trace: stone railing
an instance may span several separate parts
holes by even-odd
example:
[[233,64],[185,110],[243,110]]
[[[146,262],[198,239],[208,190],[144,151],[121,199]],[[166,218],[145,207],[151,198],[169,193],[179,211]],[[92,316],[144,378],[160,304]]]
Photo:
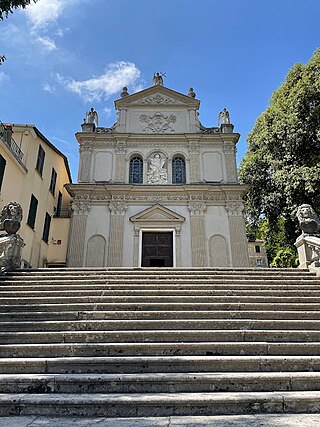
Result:
[[320,237],[309,235],[303,234],[298,237],[295,243],[298,252],[299,258],[299,268],[320,268]]

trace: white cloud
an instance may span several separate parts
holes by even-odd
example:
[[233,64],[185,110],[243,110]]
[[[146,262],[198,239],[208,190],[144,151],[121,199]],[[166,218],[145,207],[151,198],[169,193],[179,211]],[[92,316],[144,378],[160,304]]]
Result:
[[46,50],[50,52],[58,49],[54,41],[48,37],[43,37],[39,36],[37,39],[38,42],[42,44],[42,45]]
[[5,72],[1,71],[0,72],[0,86],[3,83],[5,83],[9,81],[10,79],[9,74],[8,76]]
[[49,92],[47,93],[53,94],[56,90],[55,86],[48,84],[50,83],[44,83],[42,87],[44,91]]
[[79,81],[70,78],[66,78],[58,74],[57,77],[58,81],[69,91],[77,94],[82,97],[86,101],[98,101],[120,91],[125,86],[127,86],[136,82],[140,75],[140,71],[134,63],[121,61],[119,62],[109,64],[104,74],[92,78],[87,80]]
[[28,19],[34,28],[41,28],[46,27],[50,23],[55,21],[59,18],[67,4],[70,3],[70,0],[40,0],[36,3],[32,3],[25,9]]

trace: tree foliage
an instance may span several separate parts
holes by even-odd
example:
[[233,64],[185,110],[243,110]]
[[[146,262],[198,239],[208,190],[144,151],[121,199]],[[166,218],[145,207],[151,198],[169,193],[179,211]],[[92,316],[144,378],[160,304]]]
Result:
[[14,9],[20,8],[24,8],[29,5],[32,1],[36,2],[38,0],[15,0],[11,1],[5,0],[0,0],[0,20],[4,20],[4,17],[8,17],[8,14],[13,12]]
[[248,136],[248,150],[240,166],[240,181],[251,186],[246,198],[246,210],[250,226],[257,229],[261,220],[266,219],[270,234],[271,229],[276,233],[279,228],[279,218],[283,218],[284,235],[283,240],[283,248],[287,245],[292,245],[296,237],[296,225],[293,214],[298,206],[303,203],[310,203],[318,212],[320,207],[320,49],[317,49],[307,64],[295,64],[287,75],[286,80],[272,95],[270,104],[257,120],[253,129]]

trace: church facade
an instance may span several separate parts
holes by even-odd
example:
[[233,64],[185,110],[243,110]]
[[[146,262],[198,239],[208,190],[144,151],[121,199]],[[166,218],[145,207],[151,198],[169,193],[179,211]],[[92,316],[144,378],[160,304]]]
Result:
[[125,87],[115,104],[118,117],[116,123],[110,128],[98,127],[94,122],[98,117],[92,108],[76,137],[79,143],[80,157],[78,183],[68,185],[67,189],[73,198],[72,213],[67,261],[68,266],[115,267],[244,267],[249,265],[248,253],[243,214],[243,198],[246,188],[238,183],[236,164],[236,145],[240,134],[234,133],[227,110],[220,113],[218,127],[206,128],[199,122],[198,113],[200,104],[191,88],[187,96],[164,86],[159,73],[154,78],[154,85],[130,96]]

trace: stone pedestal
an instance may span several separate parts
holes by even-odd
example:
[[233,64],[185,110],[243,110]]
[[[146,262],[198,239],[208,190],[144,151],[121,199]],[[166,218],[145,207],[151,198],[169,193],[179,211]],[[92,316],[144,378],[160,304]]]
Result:
[[25,245],[22,238],[16,234],[8,234],[0,236],[0,267],[2,271],[11,270],[15,269],[20,267],[21,261],[21,253],[22,249]]
[[84,123],[81,125],[82,131],[83,132],[90,133],[95,131],[95,124],[93,123]]
[[320,273],[320,237],[302,234],[298,238],[295,243],[295,245],[297,248],[299,259],[299,268],[308,268],[317,269]]
[[234,125],[230,124],[221,124],[221,132],[224,133],[233,133]]

